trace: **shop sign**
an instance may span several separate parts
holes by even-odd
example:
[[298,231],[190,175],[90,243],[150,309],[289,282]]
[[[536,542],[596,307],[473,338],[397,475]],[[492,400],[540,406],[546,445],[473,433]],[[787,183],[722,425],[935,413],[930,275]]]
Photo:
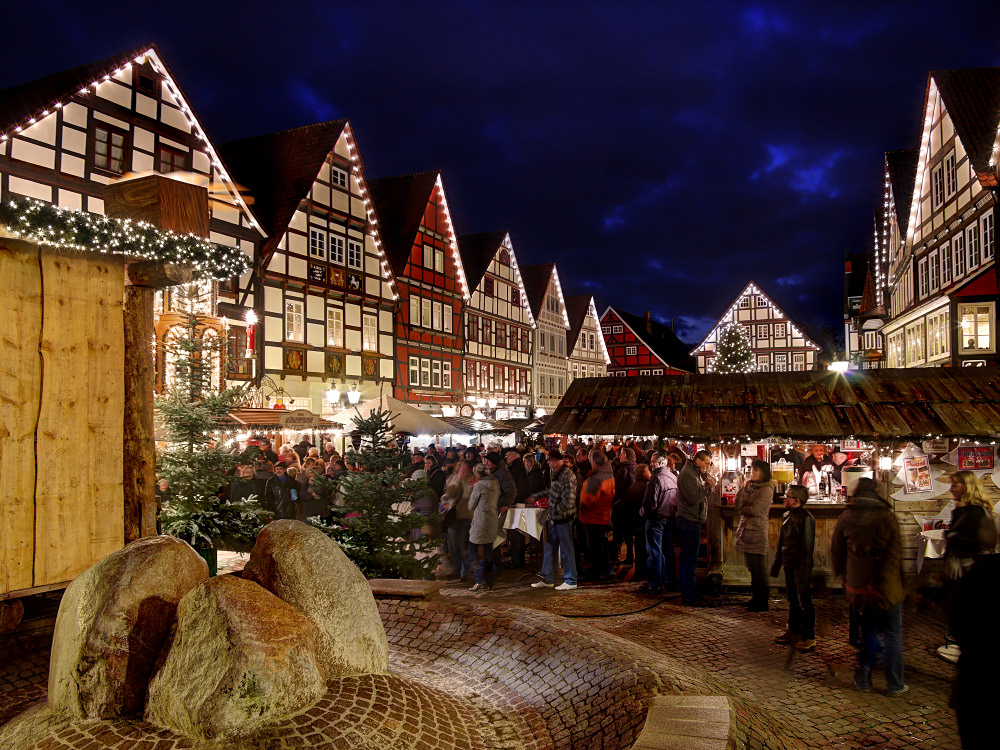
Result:
[[922,441],[922,449],[925,454],[944,454],[949,452],[949,443],[948,439],[937,439],[935,440],[928,440]]
[[510,419],[510,409],[497,409],[495,416],[496,420],[506,420]]
[[959,470],[993,470],[994,466],[994,448],[991,446],[964,446],[958,448],[958,466]]
[[301,430],[312,429],[318,426],[319,422],[319,417],[308,410],[302,409],[289,411],[279,417],[279,425],[290,430]]

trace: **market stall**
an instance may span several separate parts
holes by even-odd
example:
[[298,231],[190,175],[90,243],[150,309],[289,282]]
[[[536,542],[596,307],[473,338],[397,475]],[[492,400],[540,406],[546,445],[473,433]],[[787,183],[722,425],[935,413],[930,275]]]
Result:
[[[868,370],[854,373],[806,372],[577,379],[545,426],[545,433],[587,436],[668,437],[712,450],[719,473],[730,470],[727,495],[734,495],[742,479],[743,457],[771,457],[771,451],[799,443],[806,447],[814,443],[850,450],[855,464],[880,479],[897,515],[904,541],[906,573],[916,573],[922,529],[916,519],[940,513],[950,500],[946,475],[959,468],[972,467],[982,478],[993,499],[1000,499],[997,446],[1000,429],[1000,372],[995,368],[946,368],[915,370]],[[720,481],[711,501],[706,533],[708,569],[732,584],[750,580],[741,555],[732,549],[732,534],[736,524],[734,508],[722,494],[727,481]],[[815,574],[829,576],[829,546],[833,528],[845,505],[842,498],[828,487],[807,506],[817,519]],[[770,548],[776,547],[782,507],[776,504],[771,511]]]

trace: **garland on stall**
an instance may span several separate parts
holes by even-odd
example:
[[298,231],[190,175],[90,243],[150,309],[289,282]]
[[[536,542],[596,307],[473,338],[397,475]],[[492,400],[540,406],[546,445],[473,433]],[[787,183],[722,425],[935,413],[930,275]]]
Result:
[[12,236],[63,248],[176,264],[194,266],[194,278],[223,280],[239,276],[251,268],[251,260],[239,249],[216,244],[190,234],[182,235],[159,229],[146,222],[114,218],[60,208],[36,199],[13,197],[0,203],[0,224],[5,224]]

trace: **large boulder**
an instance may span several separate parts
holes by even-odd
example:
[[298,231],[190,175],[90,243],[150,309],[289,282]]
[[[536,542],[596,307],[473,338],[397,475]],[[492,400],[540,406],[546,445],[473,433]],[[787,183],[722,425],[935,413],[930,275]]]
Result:
[[348,558],[337,544],[319,530],[297,521],[279,520],[269,524],[259,534],[243,573],[245,579],[255,581],[304,614],[317,628],[317,658],[328,679],[359,674],[385,672],[388,666],[388,648],[386,634],[369,584],[358,568]]
[[142,715],[147,684],[174,618],[179,601],[209,575],[206,563],[187,543],[169,536],[158,536],[138,540],[109,555],[78,576],[68,587],[61,601],[52,642],[48,688],[48,703],[53,709],[66,711],[80,718],[112,718]]
[[222,576],[203,583],[189,593],[178,606],[176,626],[161,667],[150,682],[145,717],[147,721],[181,733],[209,739],[251,733],[267,723],[315,703],[326,691],[325,679],[315,659],[316,629],[302,614],[255,583],[231,576]]

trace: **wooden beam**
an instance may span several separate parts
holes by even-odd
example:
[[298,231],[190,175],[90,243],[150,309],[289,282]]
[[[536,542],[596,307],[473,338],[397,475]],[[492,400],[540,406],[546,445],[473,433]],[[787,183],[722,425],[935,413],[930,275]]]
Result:
[[153,288],[144,286],[126,286],[123,311],[124,327],[125,417],[123,427],[123,470],[125,513],[125,543],[156,534],[154,414],[153,395],[154,371],[151,351],[153,329]]
[[140,261],[127,263],[126,274],[129,283],[134,286],[155,289],[160,289],[170,286],[185,284],[191,281],[193,274],[193,267],[189,265],[169,264],[158,261]]

